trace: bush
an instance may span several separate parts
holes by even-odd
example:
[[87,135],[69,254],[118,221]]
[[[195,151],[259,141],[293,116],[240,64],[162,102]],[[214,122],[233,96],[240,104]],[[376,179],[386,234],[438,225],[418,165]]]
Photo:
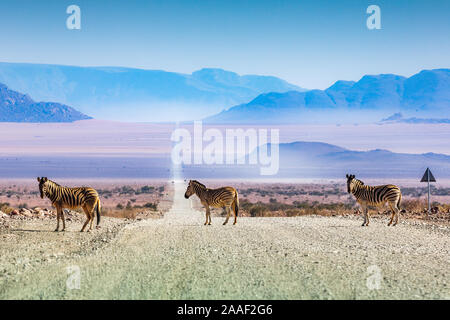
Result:
[[145,186],[141,188],[137,193],[138,195],[139,193],[146,194],[150,194],[154,192],[155,188],[156,187],[150,186]]
[[6,202],[7,203],[0,203],[0,211],[1,211],[7,214],[10,214],[14,209],[10,207],[10,204]]
[[245,199],[241,201],[240,207],[243,211],[248,212],[249,215],[253,217],[276,216],[286,216],[288,217],[306,215],[324,215],[328,216],[330,215],[347,213],[352,211],[353,205],[352,203],[320,203],[316,201],[311,203],[306,201],[302,202],[297,201],[292,204],[286,204],[275,201],[271,201],[268,203],[256,202],[258,203],[252,203]]
[[250,209],[249,212],[252,217],[262,217],[267,215],[268,209],[264,206],[260,204],[255,204],[257,205],[253,205]]
[[18,208],[21,209],[28,209],[28,207],[27,203],[22,203],[24,204],[19,204]]
[[151,202],[144,204],[144,206],[142,207],[153,210],[154,211],[156,211],[158,207],[158,203],[152,203]]

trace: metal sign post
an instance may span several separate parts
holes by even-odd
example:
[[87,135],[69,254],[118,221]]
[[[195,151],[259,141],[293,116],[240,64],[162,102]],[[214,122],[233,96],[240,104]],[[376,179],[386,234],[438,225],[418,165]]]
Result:
[[432,171],[428,168],[427,168],[420,182],[427,182],[428,184],[428,209],[427,213],[429,214],[431,212],[430,195],[431,195],[430,182],[436,182],[436,180],[431,172]]

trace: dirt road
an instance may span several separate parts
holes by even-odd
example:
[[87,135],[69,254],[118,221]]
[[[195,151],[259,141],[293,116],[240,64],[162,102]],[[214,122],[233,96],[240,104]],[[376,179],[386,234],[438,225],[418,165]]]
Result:
[[51,232],[53,225],[28,225],[28,231],[13,230],[1,237],[0,278],[0,299],[258,299],[363,299],[367,298],[396,299],[450,299],[450,229],[446,227],[419,225],[403,222],[395,228],[386,227],[387,219],[373,221],[370,227],[362,228],[360,220],[354,218],[313,216],[290,218],[240,218],[237,225],[222,226],[223,218],[213,217],[213,226],[203,226],[204,214],[191,209],[189,201],[183,198],[185,185],[178,182],[175,186],[174,208],[164,218],[144,220],[131,223],[114,223],[106,219],[104,228],[88,234],[79,234],[77,225],[72,224],[65,234]]

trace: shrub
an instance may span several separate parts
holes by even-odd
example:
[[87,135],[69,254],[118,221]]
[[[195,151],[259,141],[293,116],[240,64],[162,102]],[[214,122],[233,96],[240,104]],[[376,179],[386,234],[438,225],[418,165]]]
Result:
[[158,203],[153,203],[149,202],[143,205],[145,206],[142,207],[146,208],[156,211],[158,206]]
[[129,210],[133,208],[130,201],[129,200],[126,206],[126,209]]
[[14,209],[10,207],[10,204],[6,202],[7,203],[0,203],[0,211],[1,211],[7,214],[10,214]]
[[28,207],[27,203],[22,203],[24,204],[19,204],[18,208],[21,209],[27,209]]
[[245,199],[241,201],[241,210],[248,212],[250,216],[254,217],[273,216],[288,216],[288,217],[304,215],[326,215],[341,214],[352,211],[353,205],[352,203],[320,203],[316,201],[311,203],[306,201],[301,202],[297,201],[292,204],[286,204],[275,201],[271,201],[268,203],[256,202],[258,203],[252,203]]

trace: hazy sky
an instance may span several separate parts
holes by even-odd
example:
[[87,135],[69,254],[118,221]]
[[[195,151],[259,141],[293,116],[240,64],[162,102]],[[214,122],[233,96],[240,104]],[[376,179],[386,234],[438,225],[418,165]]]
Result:
[[[24,62],[92,66],[122,66],[190,73],[204,67],[217,67],[243,74],[257,74],[274,75],[306,88],[326,88],[338,79],[357,80],[365,74],[394,73],[409,76],[423,69],[450,68],[450,0],[417,1],[413,0],[345,0],[335,1],[313,0],[276,1],[254,0],[182,0],[117,1],[111,0],[56,0],[50,1],[0,0],[0,62]],[[81,30],[67,30],[66,25],[66,9],[71,3],[81,7]],[[370,30],[366,27],[367,7],[372,4],[380,6],[382,30]]]

